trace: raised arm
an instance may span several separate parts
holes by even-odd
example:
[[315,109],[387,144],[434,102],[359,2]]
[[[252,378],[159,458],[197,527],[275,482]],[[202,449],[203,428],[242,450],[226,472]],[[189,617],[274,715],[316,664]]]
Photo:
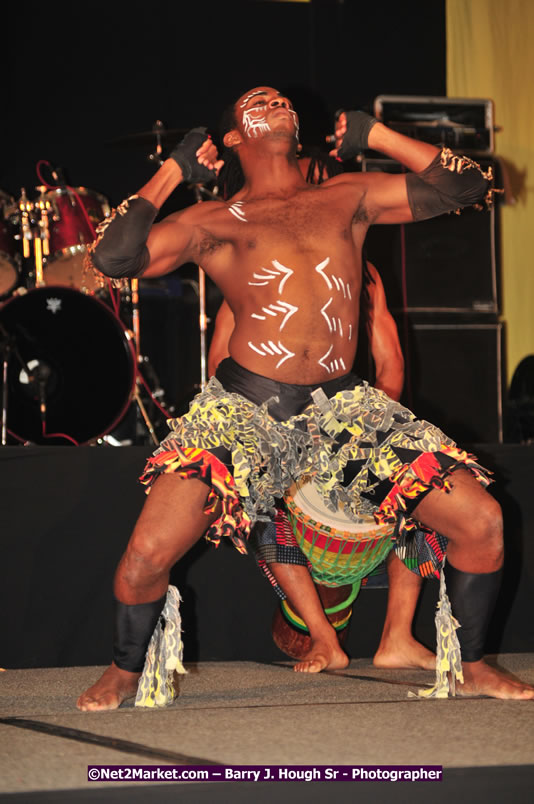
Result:
[[90,248],[91,258],[95,267],[106,275],[114,278],[163,275],[192,258],[195,231],[195,214],[192,208],[173,214],[154,227],[154,221],[161,206],[180,183],[209,181],[215,178],[216,171],[223,162],[216,162],[217,150],[203,129],[193,129],[184,138],[152,178],[134,195],[121,204],[110,219],[106,219],[97,229],[97,238]]
[[404,360],[398,335],[396,324],[388,308],[382,280],[375,266],[367,261],[367,266],[373,280],[368,286],[370,300],[367,327],[372,356],[375,364],[375,386],[386,393],[393,399],[398,401],[401,395],[404,381]]
[[366,216],[370,223],[400,223],[429,218],[480,202],[489,191],[492,178],[491,169],[485,174],[478,164],[467,157],[455,155],[448,149],[440,150],[431,144],[409,138],[391,129],[362,112],[343,112],[336,123],[336,148],[330,153],[342,159],[349,159],[368,148],[381,152],[405,166],[410,173],[393,175],[375,172],[345,175],[344,179],[364,187],[364,204]]

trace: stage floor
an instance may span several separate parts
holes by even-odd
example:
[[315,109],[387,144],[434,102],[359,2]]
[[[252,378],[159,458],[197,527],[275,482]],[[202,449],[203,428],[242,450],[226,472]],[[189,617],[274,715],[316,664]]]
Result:
[[[503,785],[518,804],[533,782],[534,702],[502,701],[485,698],[456,698],[444,700],[424,700],[407,695],[433,682],[433,673],[419,670],[377,670],[369,659],[355,659],[345,671],[309,675],[293,673],[290,663],[210,662],[188,665],[189,674],[179,678],[179,696],[173,706],[158,710],[136,709],[131,701],[112,713],[81,713],[74,706],[79,693],[98,678],[102,667],[84,667],[5,670],[0,675],[0,790],[12,801],[67,801],[116,800],[120,789],[128,801],[142,799],[144,783],[87,782],[87,765],[295,765],[443,765],[443,782],[397,783],[301,783],[291,800],[315,800],[312,789],[340,800],[353,800],[368,788],[374,801],[406,799],[396,797],[402,789],[412,802],[423,789],[437,802],[454,781],[485,778],[489,789],[479,801],[504,800],[490,797]],[[151,784],[150,800],[180,789],[186,801],[241,800],[251,784],[250,797],[259,802],[262,788],[270,788],[278,799],[283,791],[279,783],[208,783]],[[490,657],[490,661],[528,682],[534,683],[534,654],[521,653]],[[391,798],[380,797],[386,787]]]

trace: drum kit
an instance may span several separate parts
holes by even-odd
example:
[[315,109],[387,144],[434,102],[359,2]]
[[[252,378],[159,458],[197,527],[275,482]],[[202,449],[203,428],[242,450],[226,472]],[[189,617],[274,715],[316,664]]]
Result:
[[2,443],[45,444],[119,444],[112,434],[134,401],[149,438],[158,445],[153,424],[147,412],[146,393],[160,407],[138,369],[148,360],[140,355],[139,296],[137,280],[122,280],[119,288],[93,269],[87,259],[88,245],[94,240],[96,225],[111,214],[110,204],[103,195],[83,187],[69,187],[62,181],[56,186],[44,184],[37,187],[37,197],[30,199],[23,188],[18,201],[0,190],[0,359],[2,363]]

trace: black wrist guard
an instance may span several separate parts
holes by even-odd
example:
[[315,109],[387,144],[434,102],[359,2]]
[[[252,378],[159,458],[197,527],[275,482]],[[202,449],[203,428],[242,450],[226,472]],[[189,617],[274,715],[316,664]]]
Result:
[[444,568],[448,596],[450,601],[453,615],[459,621],[460,627],[457,632],[463,661],[472,662],[478,661],[483,658],[485,640],[501,584],[502,570],[491,573],[476,574],[463,572],[455,568],[447,561]]
[[492,177],[491,168],[485,174],[477,163],[465,156],[455,156],[450,149],[443,149],[424,170],[418,173],[408,173],[406,177],[407,195],[414,221],[432,217],[473,204],[484,198],[490,188]]
[[[362,111],[349,111],[345,112],[347,123],[347,130],[343,137],[342,143],[338,151],[338,156],[344,160],[352,159],[363,150],[367,149],[368,145],[368,136],[371,129],[378,120]],[[342,113],[338,112],[336,118]]]
[[209,182],[216,179],[216,172],[207,168],[199,163],[196,153],[199,148],[205,141],[208,137],[206,127],[197,127],[188,132],[183,139],[174,149],[170,154],[169,157],[175,160],[181,169],[184,182],[193,183]]
[[130,605],[125,604],[115,599],[114,643],[113,648],[113,661],[118,668],[132,672],[143,672],[146,652],[152,635],[165,605],[166,594],[161,599],[144,604]]
[[142,197],[134,196],[122,202],[110,218],[105,219],[97,229],[97,239],[90,249],[93,265],[105,275],[115,278],[139,276],[150,264],[150,256],[146,243],[147,238],[157,213],[156,206]]

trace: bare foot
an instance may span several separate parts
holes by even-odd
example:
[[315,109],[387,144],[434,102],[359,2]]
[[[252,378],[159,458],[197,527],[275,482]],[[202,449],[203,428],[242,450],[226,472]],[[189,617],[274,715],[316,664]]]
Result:
[[427,670],[435,670],[436,662],[435,654],[412,637],[411,636],[407,639],[399,640],[395,641],[386,639],[381,642],[377,651],[373,659],[373,665],[378,668],[419,668]]
[[349,663],[349,659],[338,643],[336,636],[334,642],[319,640],[312,640],[312,646],[309,652],[305,656],[302,661],[298,662],[293,668],[295,672],[316,673],[320,672],[325,669],[329,670],[344,669]]
[[457,694],[461,696],[487,696],[500,699],[511,699],[530,700],[534,699],[534,686],[515,680],[503,672],[488,665],[484,660],[474,662],[463,662],[464,684],[457,684]]
[[141,673],[134,673],[122,670],[112,663],[110,667],[106,670],[98,681],[84,692],[77,701],[77,707],[83,711],[105,711],[117,709],[123,701],[136,695],[139,680]]

